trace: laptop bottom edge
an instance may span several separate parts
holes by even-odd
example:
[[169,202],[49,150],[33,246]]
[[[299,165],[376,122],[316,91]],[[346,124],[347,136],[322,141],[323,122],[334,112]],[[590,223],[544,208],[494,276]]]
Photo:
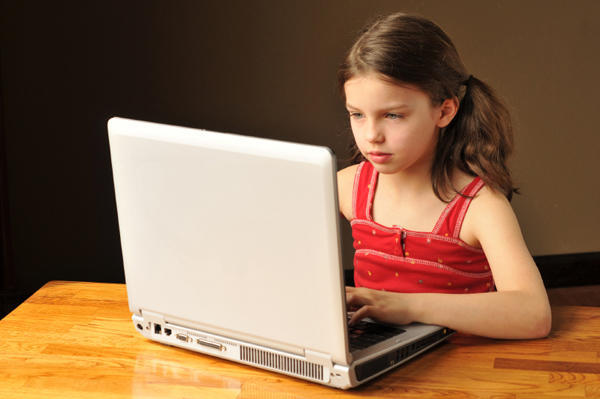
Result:
[[441,342],[453,333],[450,329],[441,329],[419,340],[387,350],[356,362],[349,366],[335,363],[313,357],[298,355],[206,332],[161,320],[152,320],[133,313],[132,320],[137,330],[148,339],[167,345],[174,346],[267,370],[341,389],[350,389],[375,378],[419,355]]

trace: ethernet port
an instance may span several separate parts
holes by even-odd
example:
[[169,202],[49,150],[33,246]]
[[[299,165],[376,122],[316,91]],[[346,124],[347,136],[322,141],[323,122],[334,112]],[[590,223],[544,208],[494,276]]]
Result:
[[154,327],[154,333],[157,334],[161,334],[162,328],[160,324],[156,324],[155,322]]

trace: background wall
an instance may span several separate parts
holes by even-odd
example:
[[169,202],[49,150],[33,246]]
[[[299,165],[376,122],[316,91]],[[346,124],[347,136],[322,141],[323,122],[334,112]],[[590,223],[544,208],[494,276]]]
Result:
[[[421,13],[439,23],[453,39],[471,73],[493,85],[507,101],[513,113],[517,131],[517,152],[513,161],[514,174],[523,194],[512,201],[533,254],[542,255],[600,251],[600,241],[597,231],[600,224],[600,187],[595,176],[600,167],[596,93],[600,92],[600,52],[598,47],[600,3],[594,0],[567,1],[396,1],[303,0],[299,1],[106,1],[98,2],[58,1],[1,1],[0,6],[1,131],[6,153],[5,185],[9,207],[4,217],[10,237],[9,259],[16,272],[15,285],[25,294],[53,279],[122,281],[123,276],[105,123],[112,115],[331,146],[337,154],[342,168],[350,142],[343,107],[335,85],[335,70],[358,30],[370,17],[399,10]],[[345,239],[346,265],[351,264],[350,241]]]

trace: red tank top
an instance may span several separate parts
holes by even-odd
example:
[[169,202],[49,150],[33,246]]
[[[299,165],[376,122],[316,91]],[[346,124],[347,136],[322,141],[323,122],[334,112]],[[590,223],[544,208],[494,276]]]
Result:
[[[493,277],[483,250],[472,246],[459,239],[460,230],[471,199],[458,194],[445,208],[431,232],[421,232],[408,230],[400,227],[388,227],[375,222],[372,217],[372,203],[379,174],[368,161],[359,165],[355,177],[353,193],[353,217],[351,221],[355,252],[354,261],[354,276],[356,286],[397,292],[470,293],[490,291],[494,289]],[[477,176],[461,193],[472,198],[485,183]]]

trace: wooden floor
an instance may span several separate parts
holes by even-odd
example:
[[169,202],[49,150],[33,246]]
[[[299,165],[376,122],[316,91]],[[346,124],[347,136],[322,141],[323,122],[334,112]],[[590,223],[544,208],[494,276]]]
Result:
[[589,306],[600,306],[600,285],[591,285],[587,286],[565,287],[548,289],[548,294],[551,305],[556,306],[568,305]]

